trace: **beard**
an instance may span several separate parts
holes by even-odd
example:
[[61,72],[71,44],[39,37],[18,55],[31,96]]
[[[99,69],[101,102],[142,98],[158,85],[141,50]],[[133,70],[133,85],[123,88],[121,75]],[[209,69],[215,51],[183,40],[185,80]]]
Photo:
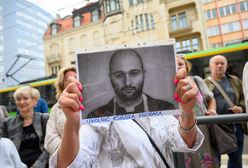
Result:
[[143,84],[141,86],[137,88],[138,87],[131,86],[127,86],[117,90],[117,89],[115,90],[116,94],[116,95],[120,100],[125,102],[126,101],[133,101],[137,99],[141,96],[142,92]]

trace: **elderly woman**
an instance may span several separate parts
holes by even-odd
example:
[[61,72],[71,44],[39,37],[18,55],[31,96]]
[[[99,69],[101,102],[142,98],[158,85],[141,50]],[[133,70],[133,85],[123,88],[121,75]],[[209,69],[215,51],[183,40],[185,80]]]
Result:
[[39,97],[36,96],[37,89],[33,88],[30,86],[23,86],[18,89],[14,92],[14,97],[17,107],[20,112],[16,117],[12,117],[5,119],[2,126],[3,136],[12,140],[16,147],[19,153],[21,159],[23,163],[25,163],[29,167],[36,168],[43,168],[47,167],[48,163],[49,156],[48,152],[44,148],[44,141],[46,129],[46,125],[48,118],[48,114],[34,113],[34,108],[36,104]]
[[[61,139],[63,131],[65,119],[66,119],[64,114],[59,104],[57,102],[52,108],[51,110],[49,119],[47,124],[47,128],[45,140],[45,149],[51,154],[53,154],[58,147],[61,142]],[[55,84],[57,94],[56,96],[57,100],[60,96],[60,95],[67,86],[68,84],[68,78],[71,76],[76,77],[76,71],[75,67],[66,67],[68,68],[63,68],[59,71],[58,75],[58,79],[56,83]]]
[[[195,108],[195,115],[197,116],[212,115],[216,115],[216,103],[212,93],[208,88],[203,79],[198,76],[189,76],[189,74],[191,70],[191,63],[186,60],[183,56],[177,56],[176,60],[178,69],[184,69],[187,73],[188,78],[192,78],[195,82],[200,91],[197,97],[197,102]],[[199,125],[200,130],[201,130],[205,137],[205,139],[203,143],[201,148],[199,149],[197,153],[191,154],[193,153],[186,153],[184,154],[186,167],[194,168],[207,167],[216,168],[220,167],[220,165],[217,158],[215,149],[212,147],[208,128],[206,125]]]

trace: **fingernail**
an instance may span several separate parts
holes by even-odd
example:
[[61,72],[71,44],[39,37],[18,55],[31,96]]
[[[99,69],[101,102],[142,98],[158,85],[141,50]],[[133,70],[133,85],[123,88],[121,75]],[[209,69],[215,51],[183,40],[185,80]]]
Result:
[[81,95],[79,98],[80,103],[81,102],[83,101],[83,97]]
[[80,110],[82,110],[82,111],[86,108],[82,105],[80,105]]
[[178,93],[174,93],[174,98],[176,101],[179,97]]
[[82,85],[78,85],[78,88],[81,93],[82,91]]
[[179,81],[178,79],[175,79],[174,82],[175,85],[177,85]]
[[181,98],[178,97],[176,100],[179,104],[182,100],[181,99]]

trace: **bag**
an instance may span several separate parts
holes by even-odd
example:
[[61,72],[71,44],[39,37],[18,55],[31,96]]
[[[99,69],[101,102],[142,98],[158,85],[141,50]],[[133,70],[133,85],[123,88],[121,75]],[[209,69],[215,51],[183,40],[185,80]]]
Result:
[[210,134],[212,146],[220,153],[218,154],[226,154],[231,153],[237,150],[238,150],[237,142],[237,138],[235,133],[234,130],[227,125],[210,124],[209,127]]

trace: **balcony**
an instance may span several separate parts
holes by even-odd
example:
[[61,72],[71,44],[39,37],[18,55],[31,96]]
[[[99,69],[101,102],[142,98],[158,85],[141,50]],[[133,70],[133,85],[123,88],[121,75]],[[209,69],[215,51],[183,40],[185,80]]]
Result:
[[47,58],[47,63],[49,64],[56,63],[61,61],[61,58],[59,54],[52,54],[48,57]]
[[169,32],[170,34],[183,33],[189,33],[187,32],[192,31],[193,27],[192,26],[192,21],[186,20],[185,21],[171,22],[169,24]]

